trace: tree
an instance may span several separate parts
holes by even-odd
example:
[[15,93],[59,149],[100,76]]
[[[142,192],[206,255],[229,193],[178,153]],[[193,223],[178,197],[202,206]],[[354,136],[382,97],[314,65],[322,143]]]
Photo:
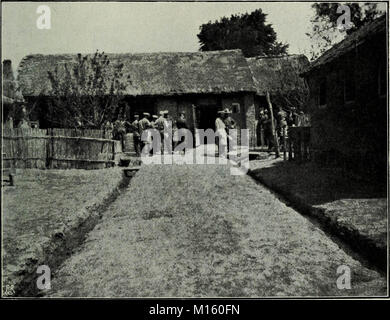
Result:
[[249,14],[233,15],[229,18],[224,17],[217,21],[201,25],[200,32],[197,36],[199,40],[201,51],[221,50],[234,49],[241,49],[246,57],[262,55],[281,55],[287,53],[288,45],[277,41],[277,36],[271,24],[266,24],[266,15],[260,8]]
[[78,54],[76,64],[64,64],[60,71],[57,65],[54,70],[48,72],[48,77],[51,85],[50,96],[48,107],[48,119],[53,125],[65,127],[102,128],[103,124],[108,120],[113,121],[113,116],[119,113],[120,104],[123,98],[123,93],[126,88],[122,72],[123,64],[119,64],[111,65],[109,58],[102,52],[97,51],[91,56]]
[[346,28],[337,24],[340,16],[345,13],[341,10],[337,11],[341,3],[314,3],[312,7],[315,13],[313,18],[311,20],[312,24],[312,28],[311,32],[306,34],[312,41],[310,52],[310,59],[314,60],[331,47],[335,43],[342,40],[345,36],[350,34],[357,30],[367,23],[372,21],[384,12],[379,9],[376,3],[345,3],[345,5],[349,7],[350,15],[350,22]]

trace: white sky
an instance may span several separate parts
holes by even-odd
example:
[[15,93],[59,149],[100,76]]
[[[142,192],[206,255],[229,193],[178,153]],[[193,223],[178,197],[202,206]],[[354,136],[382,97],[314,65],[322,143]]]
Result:
[[[188,51],[197,51],[199,47],[197,36],[200,25],[233,14],[250,12],[260,7],[268,15],[267,22],[272,24],[278,36],[278,41],[286,42],[290,45],[289,53],[307,53],[310,47],[308,39],[304,33],[309,31],[312,14],[311,3],[281,3],[248,2],[212,3],[200,2],[184,3],[177,2],[162,3],[130,3],[106,2],[82,3],[78,2],[68,3],[60,2],[54,3],[24,2],[2,2],[2,59],[11,59],[15,70],[22,56],[33,53],[90,53],[99,50],[112,53],[129,52]],[[37,28],[36,23],[39,15],[35,12],[40,4],[47,4],[51,10],[51,30],[42,30]]]

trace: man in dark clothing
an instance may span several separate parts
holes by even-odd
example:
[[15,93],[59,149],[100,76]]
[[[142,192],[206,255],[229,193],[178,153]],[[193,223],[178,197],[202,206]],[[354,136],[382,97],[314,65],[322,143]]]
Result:
[[134,120],[131,125],[131,130],[133,134],[133,139],[134,147],[136,154],[136,156],[140,156],[141,148],[140,132],[139,123],[139,115],[137,114],[134,115]]
[[[225,111],[225,117],[223,120],[225,124],[228,136],[230,136],[235,140],[236,140],[236,136],[233,133],[232,129],[236,129],[236,123],[232,117],[231,116],[231,112],[230,110],[226,108]],[[227,152],[231,151],[230,149],[230,145],[228,142],[227,147]]]
[[272,126],[271,119],[269,115],[268,110],[264,110],[264,114],[262,114],[260,118],[261,126],[263,128],[264,136],[265,143],[268,148],[268,150],[272,150],[273,146],[273,141]]
[[[185,112],[183,111],[182,110],[179,114],[179,118],[177,119],[176,124],[177,130],[184,129],[188,129],[188,128],[185,116]],[[174,149],[178,145],[185,141],[185,136],[181,136],[175,144]],[[184,152],[187,150],[183,149]]]

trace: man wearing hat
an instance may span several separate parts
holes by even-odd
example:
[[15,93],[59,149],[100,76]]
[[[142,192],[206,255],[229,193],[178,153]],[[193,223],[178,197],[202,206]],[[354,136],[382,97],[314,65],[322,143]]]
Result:
[[134,115],[134,120],[131,125],[133,136],[133,140],[135,151],[137,156],[140,156],[141,148],[140,130],[139,123],[139,115],[137,114]]
[[226,116],[224,120],[225,125],[227,129],[228,130],[237,128],[236,127],[236,123],[232,117],[231,118],[231,113],[232,113],[228,108],[224,109],[224,112]]
[[227,149],[227,142],[228,136],[226,130],[226,126],[224,120],[226,119],[227,115],[227,114],[226,110],[220,110],[222,111],[218,111],[218,115],[215,122],[216,134],[218,138],[218,152],[220,157],[226,157]]
[[[231,113],[232,113],[229,109],[225,108],[224,111],[226,115],[224,121],[226,128],[228,136],[232,136],[232,135],[234,131],[232,131],[230,130],[236,129],[236,123],[232,117],[231,118]],[[229,149],[229,145],[228,143],[227,149],[228,153],[230,151]]]
[[139,122],[139,128],[141,140],[141,146],[143,150],[144,146],[150,142],[150,136],[148,133],[146,141],[142,141],[142,136],[144,131],[151,128],[151,124],[149,120],[150,116],[150,114],[146,112],[143,113],[143,117]]
[[158,118],[158,116],[156,115],[152,115],[152,119],[151,124],[152,128],[156,128],[155,125],[155,123]]

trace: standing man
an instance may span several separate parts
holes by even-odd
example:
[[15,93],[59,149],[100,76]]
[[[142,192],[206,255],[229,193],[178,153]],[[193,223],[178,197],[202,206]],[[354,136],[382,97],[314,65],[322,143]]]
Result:
[[[176,122],[177,131],[178,130],[183,129],[188,129],[185,116],[185,112],[184,111],[180,111],[182,112],[179,112],[179,117]],[[175,147],[179,144],[183,142],[185,139],[185,137],[183,136],[181,136],[180,139],[176,139],[177,141],[175,145]],[[183,149],[184,152],[187,150]]]
[[151,128],[151,124],[149,120],[150,116],[150,114],[145,112],[143,113],[143,117],[139,122],[139,128],[141,140],[141,153],[144,146],[150,144],[151,140],[150,133],[148,132],[146,139],[147,140],[142,140],[142,136],[145,131],[146,130]]
[[133,135],[133,141],[136,154],[136,156],[140,156],[141,150],[140,130],[139,123],[139,115],[137,114],[134,115],[134,120],[131,125],[131,127]]
[[[228,139],[231,135],[232,136],[233,131],[230,130],[235,129],[236,129],[236,123],[232,117],[230,116],[232,112],[228,109],[226,107],[225,112],[225,117],[224,121],[226,128],[227,133],[228,135]],[[227,148],[227,152],[231,151],[228,143]],[[234,137],[235,139],[237,138],[235,137]]]
[[164,137],[166,140],[164,141],[168,144],[164,147],[166,147],[166,149],[164,149],[164,154],[172,154],[172,144],[173,140],[172,133],[172,119],[170,118],[168,110],[165,110],[164,113]]
[[279,107],[279,109],[277,115],[279,138],[283,145],[284,147],[284,143],[287,136],[287,113],[281,108],[283,107]]
[[163,152],[164,126],[165,119],[164,116],[164,111],[160,111],[159,114],[160,115],[157,120],[156,120],[154,124],[156,129],[159,131],[161,140],[160,149],[162,150],[158,150],[157,153],[157,154],[161,154]]
[[272,125],[270,116],[267,109],[265,109],[263,114],[260,119],[262,128],[263,128],[264,132],[264,140],[265,144],[267,147],[268,151],[271,151],[273,148],[274,144],[273,140]]
[[228,131],[229,133],[229,130],[237,128],[236,127],[236,123],[232,117],[230,116],[232,112],[228,109],[225,109],[224,112],[225,112],[225,116],[224,121],[226,128]]
[[226,119],[227,115],[226,110],[221,110],[223,111],[218,111],[218,116],[216,119],[215,123],[216,131],[216,135],[218,138],[218,153],[220,157],[226,157],[227,149],[227,142],[228,136],[226,130],[226,126],[224,120]]
[[156,128],[155,125],[155,123],[158,118],[158,116],[156,115],[152,115],[152,119],[151,124],[152,128]]

